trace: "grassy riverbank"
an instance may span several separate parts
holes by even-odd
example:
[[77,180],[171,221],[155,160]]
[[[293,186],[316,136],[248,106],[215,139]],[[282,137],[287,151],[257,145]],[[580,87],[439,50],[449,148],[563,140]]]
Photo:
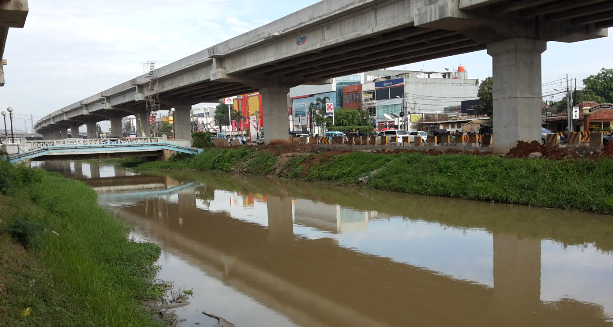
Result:
[[197,156],[164,162],[147,162],[138,167],[143,170],[160,170],[192,169],[247,173],[258,175],[274,175],[278,177],[313,182],[327,182],[344,185],[356,185],[376,189],[424,195],[450,197],[496,202],[529,205],[542,207],[591,211],[606,214],[613,214],[613,160],[606,158],[596,161],[587,159],[558,160],[519,158],[513,159],[490,155],[481,156],[462,154],[427,155],[419,153],[397,153],[393,154],[362,152],[335,154],[282,154],[278,152],[243,147],[227,149],[211,149]]
[[0,162],[0,326],[163,326],[162,322],[156,322],[148,312],[140,305],[140,301],[162,294],[152,284],[158,268],[154,265],[160,253],[160,248],[155,244],[131,242],[128,238],[128,229],[98,206],[95,192],[80,182],[63,178],[58,174],[30,168],[15,168],[5,162]]

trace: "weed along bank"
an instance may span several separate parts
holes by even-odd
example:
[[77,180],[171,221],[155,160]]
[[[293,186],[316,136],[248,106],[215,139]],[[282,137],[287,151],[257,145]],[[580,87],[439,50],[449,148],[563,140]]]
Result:
[[129,228],[97,205],[97,194],[89,187],[81,182],[63,177],[58,174],[23,166],[15,167],[4,161],[0,161],[0,326],[164,326],[169,324],[139,303],[163,296],[163,289],[153,286],[158,269],[155,264],[160,254],[160,247],[152,243],[135,242],[128,237]]
[[[426,150],[409,150],[396,147],[381,147],[377,150],[356,151],[351,148],[301,145],[258,147],[210,148],[200,155],[161,162],[148,162],[139,166],[138,170],[177,170],[188,169],[271,176],[285,179],[358,186],[375,189],[431,196],[452,197],[475,200],[542,207],[595,212],[605,214],[613,214],[613,147],[607,147],[603,150],[595,151],[588,148],[562,149],[520,142],[519,146],[502,156],[476,150],[462,151],[451,149],[444,151],[433,148]],[[544,159],[527,158],[536,153]]]

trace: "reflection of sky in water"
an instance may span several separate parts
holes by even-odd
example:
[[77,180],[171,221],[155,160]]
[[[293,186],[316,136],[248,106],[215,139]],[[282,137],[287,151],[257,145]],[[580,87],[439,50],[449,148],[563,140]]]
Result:
[[[437,224],[432,224],[395,217],[391,219],[378,219],[369,221],[367,232],[360,231],[337,234],[298,224],[294,224],[294,234],[310,239],[329,238],[336,239],[339,245],[363,253],[389,258],[394,261],[424,268],[458,279],[473,281],[488,286],[493,286],[493,244],[492,237],[488,232],[480,230],[462,230],[445,228]],[[210,203],[209,211],[220,212],[229,212],[233,218],[263,226],[268,226],[267,203],[255,202],[253,206],[243,206],[242,197],[230,192],[215,191],[215,200]],[[206,205],[198,199],[197,206],[202,209],[206,209]]]
[[[427,269],[457,279],[466,280],[493,287],[493,235],[485,230],[448,228],[438,224],[395,217],[369,220],[367,231],[346,232],[337,234],[294,223],[294,234],[308,239],[329,238],[337,240],[339,246],[367,254],[390,258],[391,260]],[[551,241],[543,241],[541,248],[542,273],[541,282],[541,300],[546,301],[554,301],[567,298],[604,305],[606,314],[613,316],[613,284],[609,281],[613,273],[613,256],[599,251],[592,246],[580,248],[575,246],[564,248],[561,244]],[[267,203],[256,202],[251,206],[243,206],[242,197],[234,193],[217,190],[215,194],[215,200],[210,203],[209,210],[219,212],[229,212],[233,218],[263,226],[268,226]],[[202,209],[208,208],[199,200],[197,206]]]
[[613,276],[613,255],[604,253],[590,245],[582,247],[572,246],[565,248],[550,240],[544,240],[541,244],[541,301],[555,301],[565,298],[572,298],[582,301],[604,305],[606,314],[613,317],[613,284],[610,280]]

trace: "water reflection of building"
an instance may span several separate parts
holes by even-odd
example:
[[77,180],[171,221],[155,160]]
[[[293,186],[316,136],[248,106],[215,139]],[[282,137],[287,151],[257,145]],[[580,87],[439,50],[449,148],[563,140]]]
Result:
[[370,212],[360,211],[338,205],[331,205],[320,202],[302,199],[296,199],[294,208],[295,222],[302,225],[333,233],[341,233],[349,231],[364,231],[368,230],[368,224],[370,220],[382,217],[376,212]]
[[[509,233],[494,233],[494,288],[456,279],[386,258],[357,252],[352,249],[343,248],[332,242],[293,237],[292,225],[292,199],[287,197],[268,197],[268,228],[234,219],[225,212],[213,212],[197,209],[194,192],[186,190],[179,195],[179,203],[165,203],[166,210],[157,210],[160,203],[153,201],[126,208],[119,208],[114,211],[154,235],[158,235],[168,251],[175,251],[208,274],[222,280],[230,286],[303,325],[342,326],[405,326],[411,324],[422,326],[607,326],[606,319],[601,306],[569,300],[547,303],[540,301],[540,243],[538,239],[521,238]],[[332,228],[338,216],[349,224],[366,221],[367,217],[354,210],[342,215],[340,207],[296,200],[294,209],[304,210],[303,205],[313,206],[318,215],[299,218],[304,223]]]

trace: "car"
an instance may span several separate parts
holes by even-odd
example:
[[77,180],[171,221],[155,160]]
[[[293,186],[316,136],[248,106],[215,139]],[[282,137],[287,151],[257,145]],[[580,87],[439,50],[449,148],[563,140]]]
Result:
[[211,133],[211,139],[218,138],[228,138],[228,136],[226,134],[222,133]]
[[393,137],[397,137],[397,141],[395,142],[402,142],[402,137],[406,137],[410,135],[409,134],[407,131],[399,130],[387,130],[378,133],[378,136]]
[[426,142],[427,141],[428,133],[424,131],[410,131],[409,134],[409,139],[411,143],[415,143],[415,137],[421,137],[424,142]]
[[342,132],[334,131],[329,131],[324,134],[324,137],[343,137],[345,141],[345,143],[348,139],[346,135]]
[[613,134],[609,134],[607,135],[603,135],[603,144],[605,145],[609,144],[613,144]]
[[[549,134],[553,134],[555,133],[550,130],[545,128],[542,128],[542,138],[541,140],[543,145],[546,145],[546,135]],[[558,140],[560,140],[560,136],[558,134]]]

